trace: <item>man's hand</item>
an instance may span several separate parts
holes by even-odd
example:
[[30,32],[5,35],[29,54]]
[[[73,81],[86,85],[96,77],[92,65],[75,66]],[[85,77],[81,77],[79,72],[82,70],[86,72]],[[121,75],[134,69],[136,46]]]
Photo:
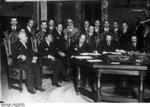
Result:
[[36,59],[32,59],[32,63],[36,63]]
[[32,58],[35,60],[39,59],[35,56]]
[[93,52],[93,53],[98,54],[98,51],[96,50],[94,51]]
[[48,59],[52,59],[54,62],[55,59],[56,58],[50,55],[48,55]]
[[24,62],[26,60],[26,56],[24,55],[20,55],[16,58],[18,59],[22,59]]
[[52,61],[55,61],[55,57],[51,57]]
[[38,58],[34,56],[32,59],[32,63],[36,63],[36,62]]
[[60,51],[58,53],[61,57],[65,57],[66,55],[64,52]]

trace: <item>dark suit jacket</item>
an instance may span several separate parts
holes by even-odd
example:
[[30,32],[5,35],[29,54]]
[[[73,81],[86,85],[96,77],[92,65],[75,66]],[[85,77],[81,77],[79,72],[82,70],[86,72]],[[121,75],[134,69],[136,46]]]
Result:
[[[86,34],[86,32],[85,27],[84,27],[80,29],[81,33]],[[87,31],[88,33],[89,31],[89,26]]]
[[138,44],[138,42],[135,48],[131,42],[129,42],[129,44],[127,46],[127,51],[140,51],[141,53],[142,49],[141,44]]
[[118,48],[118,43],[116,41],[112,40],[110,45],[108,46],[105,40],[104,40],[100,42],[98,50],[100,53],[104,51],[108,51],[111,52],[116,51],[114,50]]
[[113,35],[111,31],[110,33],[110,29],[109,31],[104,31],[104,27],[101,31],[100,37],[99,35],[100,41],[106,40],[105,39],[106,35],[109,34]]
[[55,30],[56,32],[56,28],[54,26],[53,30],[48,27],[47,30],[47,32],[52,34]]
[[144,33],[144,29],[142,25],[138,25],[134,27],[133,30],[133,35],[137,37],[137,41],[139,45],[140,44],[143,48],[144,46],[144,35],[143,37]]
[[50,46],[47,44],[45,40],[41,42],[38,48],[39,56],[42,57],[48,57],[46,56],[51,55],[55,57],[57,53],[57,51],[54,44],[52,43],[51,42]]
[[110,32],[111,29],[109,27],[109,30],[107,31],[104,30],[104,26],[101,30],[101,33],[108,32]]
[[82,47],[79,47],[79,42],[76,42],[72,44],[68,49],[67,53],[68,57],[72,56],[73,55],[79,55],[81,53],[88,52],[92,52],[90,45],[86,43],[84,43]]
[[125,33],[123,33],[122,29],[121,31],[121,35],[119,39],[119,43],[120,47],[118,48],[126,50],[128,48],[126,47],[129,43],[130,40],[131,42],[132,31],[128,28],[127,32]]
[[104,30],[100,27],[102,26],[100,26],[98,31],[96,31],[98,32],[94,31],[99,37],[100,35],[103,31]]
[[[30,32],[29,31],[27,28],[27,26],[23,29],[25,29],[26,34],[28,38],[28,44],[32,46],[32,44],[31,37],[35,36]],[[33,28],[32,30],[34,30]]]
[[118,30],[116,31],[113,29],[110,30],[110,31],[113,35],[113,39],[117,41],[119,41],[119,39],[121,35],[121,31],[118,27]]
[[[24,28],[27,36],[29,38],[33,36],[35,36],[30,32],[29,31],[27,28],[27,26]],[[33,31],[35,30],[33,29],[32,29]]]
[[59,34],[57,30],[56,30],[54,31],[53,32],[53,43],[55,44],[57,51],[61,51],[65,53],[66,53],[66,49],[65,42],[66,42],[64,38],[63,31],[60,36],[60,34]]
[[31,46],[31,45],[26,44],[27,48],[27,50],[22,43],[18,40],[12,45],[12,58],[16,61],[18,61],[17,57],[20,55],[24,55],[28,58],[25,60],[25,62],[30,63],[31,63],[32,59],[33,56],[37,56],[36,53],[33,52]]
[[99,43],[99,39],[98,35],[94,32],[92,36],[87,35],[87,42],[90,46],[92,49],[92,50],[96,50],[98,47]]
[[[12,31],[13,31],[11,27],[11,26],[10,24],[6,30],[6,32],[7,30],[9,35]],[[19,32],[20,28],[20,26],[18,24],[17,27],[15,31],[18,32]]]

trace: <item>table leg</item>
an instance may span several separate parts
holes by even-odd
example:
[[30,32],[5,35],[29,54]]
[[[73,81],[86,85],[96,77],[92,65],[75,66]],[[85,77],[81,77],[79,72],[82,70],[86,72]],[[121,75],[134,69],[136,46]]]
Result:
[[140,77],[140,81],[139,94],[139,102],[142,102],[143,100],[143,95],[144,89],[143,82],[144,78],[141,74]]
[[78,75],[77,76],[77,88],[76,92],[77,90],[77,95],[80,95],[81,94],[79,90],[79,89],[81,86],[81,70],[79,66],[77,66]]
[[100,100],[101,94],[101,81],[100,76],[101,78],[101,73],[98,72],[98,75],[97,80],[98,78],[97,87],[97,102],[100,102],[101,98]]
[[86,76],[85,75],[86,82],[85,80],[86,84],[85,82],[85,88],[88,89],[89,87],[89,81],[88,74],[89,73],[85,72]]

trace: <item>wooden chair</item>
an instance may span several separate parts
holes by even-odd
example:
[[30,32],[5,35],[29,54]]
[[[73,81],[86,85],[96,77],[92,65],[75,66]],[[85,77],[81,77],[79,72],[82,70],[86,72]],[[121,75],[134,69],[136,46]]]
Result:
[[[24,79],[25,80],[26,78],[26,74],[25,70],[22,69],[22,65],[19,61],[17,65],[13,60],[11,56],[12,56],[12,54],[11,47],[13,43],[17,40],[17,35],[9,35],[9,36],[5,34],[7,36],[4,38],[5,52],[6,50],[7,59],[8,69],[7,73],[8,85],[9,89],[14,88],[20,90],[18,91],[22,91],[23,89],[22,84]],[[17,85],[18,83],[18,87]]]
[[41,69],[42,73],[41,72],[42,77],[45,77],[43,78],[48,77],[53,75],[53,71],[50,65],[49,66],[49,67],[43,63],[43,59],[45,58],[39,58],[40,62]]

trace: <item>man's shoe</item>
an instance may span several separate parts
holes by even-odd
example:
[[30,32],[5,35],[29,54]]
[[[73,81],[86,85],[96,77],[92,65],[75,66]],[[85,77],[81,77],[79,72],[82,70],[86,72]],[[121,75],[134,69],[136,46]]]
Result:
[[37,87],[34,89],[41,91],[42,92],[46,90],[41,87]]
[[37,93],[32,89],[27,91],[30,93],[33,94]]
[[62,86],[57,83],[53,83],[52,85],[57,87],[61,87]]

